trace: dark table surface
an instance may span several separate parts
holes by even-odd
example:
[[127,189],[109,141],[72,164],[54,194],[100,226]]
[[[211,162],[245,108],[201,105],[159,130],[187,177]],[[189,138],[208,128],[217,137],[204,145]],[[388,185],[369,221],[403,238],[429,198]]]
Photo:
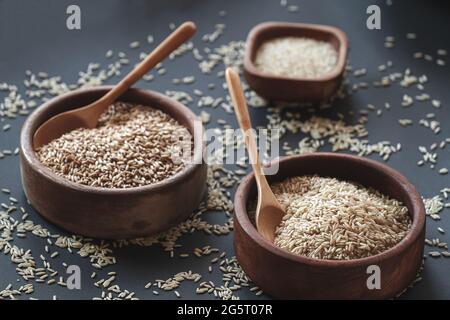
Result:
[[[116,0],[76,1],[81,8],[82,28],[78,31],[69,31],[66,27],[66,8],[75,1],[25,1],[0,0],[0,81],[19,86],[19,93],[26,94],[22,84],[27,68],[34,72],[45,71],[52,75],[60,75],[69,83],[77,80],[79,70],[84,70],[89,62],[107,63],[105,52],[110,49],[127,52],[137,60],[138,52],[149,49],[146,39],[148,34],[153,34],[157,42],[169,33],[169,23],[178,24],[189,19],[197,23],[199,32],[193,43],[201,49],[207,46],[213,48],[233,40],[245,40],[247,33],[255,24],[266,21],[308,22],[334,25],[344,30],[348,35],[351,47],[350,62],[355,68],[366,67],[369,73],[360,80],[350,77],[352,82],[363,81],[371,82],[381,77],[376,67],[389,60],[393,62],[393,70],[403,72],[408,66],[416,74],[426,74],[429,80],[426,91],[434,98],[443,101],[440,109],[433,108],[429,102],[419,103],[408,109],[399,106],[404,93],[415,95],[416,89],[404,89],[397,85],[387,89],[368,88],[336,103],[328,117],[335,117],[334,111],[360,110],[370,103],[378,107],[390,102],[393,108],[379,117],[371,113],[367,127],[372,141],[389,140],[402,143],[403,151],[393,155],[388,164],[406,175],[424,197],[428,198],[439,194],[439,190],[450,186],[449,175],[444,176],[426,166],[420,168],[415,164],[421,157],[417,145],[429,145],[450,136],[450,111],[449,68],[438,66],[433,62],[412,59],[413,52],[420,51],[436,56],[436,49],[449,49],[450,32],[449,6],[442,1],[394,1],[390,7],[384,1],[378,1],[382,15],[382,29],[373,31],[366,29],[366,8],[375,1],[348,0],[287,1],[299,5],[299,11],[294,13],[280,6],[279,0],[229,1],[212,0],[122,1]],[[102,276],[111,270],[119,274],[117,283],[135,293],[140,299],[164,299],[176,297],[170,292],[155,296],[143,287],[146,282],[159,278],[165,279],[180,271],[191,270],[220,285],[222,281],[220,272],[207,273],[210,258],[176,258],[172,259],[158,246],[146,247],[129,246],[113,250],[118,263],[99,272]],[[140,81],[137,86],[163,92],[169,88],[191,92],[196,88],[206,91],[208,83],[216,83],[216,88],[210,93],[215,96],[225,96],[221,87],[223,80],[215,75],[224,66],[218,66],[210,76],[202,74],[190,54],[164,64],[168,73],[151,82]],[[60,257],[52,264],[64,274],[62,262],[79,265],[82,271],[82,290],[68,290],[57,285],[35,284],[34,298],[49,299],[55,296],[59,299],[89,299],[102,293],[89,277],[93,269],[88,260],[60,249]],[[450,259],[437,259],[427,258],[422,281],[403,295],[401,299],[450,299]],[[27,202],[21,188],[18,156],[7,156],[0,160],[0,186],[9,188],[22,205]],[[182,250],[191,250],[199,245],[209,244],[233,255],[232,235],[216,237],[196,233],[181,237]],[[26,283],[17,274],[9,255],[0,254],[0,291],[10,284],[15,288]],[[11,123],[11,129],[0,133],[0,149],[15,149],[19,143],[19,132],[25,116],[12,120],[4,120],[1,124]],[[449,209],[445,209],[439,222],[427,220],[427,237],[448,241],[448,234],[440,235],[437,230],[438,225],[450,231]],[[30,234],[24,239],[14,239],[13,244],[31,251],[37,259],[44,250],[45,240]],[[442,132],[437,136],[416,122],[430,112],[434,112],[441,122]],[[226,23],[225,33],[215,42],[209,45],[201,41],[201,35],[212,32],[216,23]],[[215,119],[223,118],[236,127],[235,117],[218,108],[206,110],[214,117],[208,127],[216,125]],[[185,283],[178,289],[184,298],[214,298],[208,295],[195,295],[193,283]],[[24,205],[30,213],[30,219],[58,233],[65,233],[44,220],[28,206]],[[196,75],[195,85],[174,86],[171,78]],[[450,146],[439,152],[439,167],[450,167]],[[255,123],[265,124],[265,109],[253,109],[251,113]],[[388,49],[383,47],[385,36],[396,36],[396,48]],[[416,123],[408,128],[402,128],[397,122],[399,118],[411,118]],[[245,288],[235,293],[242,299],[255,298],[254,294]],[[129,43],[136,40],[141,42],[141,49],[129,49]],[[406,40],[405,34],[412,31],[419,37],[415,40]],[[210,217],[209,221],[224,221],[219,214]],[[200,114],[195,101],[188,106]],[[0,202],[8,202],[7,196],[1,193]],[[226,17],[218,16],[221,10],[226,10]],[[288,138],[298,141],[303,135]],[[0,101],[4,100],[4,92],[0,92]],[[117,76],[107,83],[116,83]],[[377,155],[370,157],[381,160]],[[30,297],[22,294],[21,299]]]

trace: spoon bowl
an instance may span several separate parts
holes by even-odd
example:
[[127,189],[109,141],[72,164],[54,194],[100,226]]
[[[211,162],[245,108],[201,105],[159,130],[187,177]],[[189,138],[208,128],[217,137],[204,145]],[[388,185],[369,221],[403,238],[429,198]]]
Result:
[[282,219],[285,214],[284,210],[278,206],[267,205],[261,208],[257,209],[257,214],[258,216],[256,222],[258,230],[263,237],[273,243],[275,239],[275,233],[277,229],[280,224]]
[[96,127],[97,119],[91,118],[91,119],[95,120],[95,124],[91,125],[90,126],[86,118],[87,117],[80,117],[79,112],[80,108],[76,109],[77,110],[62,113],[55,116],[47,121],[41,126],[37,130],[34,136],[33,141],[34,149],[36,150],[61,136],[65,133],[72,131],[79,128],[91,128]]

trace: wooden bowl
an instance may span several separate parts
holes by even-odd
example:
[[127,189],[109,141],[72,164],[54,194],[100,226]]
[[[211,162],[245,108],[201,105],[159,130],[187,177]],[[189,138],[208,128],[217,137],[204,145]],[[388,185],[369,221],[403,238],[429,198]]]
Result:
[[[235,217],[234,222],[235,234],[234,243],[237,259],[248,276],[266,293],[275,297],[287,299],[378,299],[395,297],[413,281],[421,265],[424,246],[425,226],[425,210],[421,197],[411,183],[398,172],[387,166],[372,160],[355,156],[332,153],[313,153],[313,154],[285,157],[279,163],[279,170],[276,175],[268,176],[270,182],[281,181],[287,177],[314,174],[358,182],[364,186],[374,188],[406,205],[412,218],[412,228],[403,240],[391,249],[371,257],[352,260],[320,260],[297,255],[284,250],[267,241],[259,234],[248,216],[247,207],[249,200],[256,198],[256,191],[254,175],[250,174],[242,181],[235,195]],[[367,286],[367,280],[372,273],[367,273],[370,265],[379,266],[381,273],[381,288],[369,290]]]
[[32,141],[35,130],[50,117],[73,108],[86,105],[101,97],[113,87],[104,86],[73,91],[54,98],[44,104],[28,117],[22,129],[20,141],[21,155],[21,172],[24,191],[32,206],[44,217],[53,223],[73,233],[95,238],[114,239],[129,238],[152,235],[167,229],[186,219],[197,207],[203,196],[206,189],[206,180],[207,166],[202,160],[205,147],[202,137],[203,130],[194,130],[194,122],[199,123],[194,113],[178,102],[156,92],[138,89],[130,89],[119,99],[122,101],[152,106],[165,112],[187,127],[194,139],[193,164],[189,164],[181,171],[165,180],[148,186],[120,189],[113,189],[87,186],[75,183],[57,175],[39,161],[33,147]]
[[[244,74],[249,85],[255,91],[261,96],[269,100],[275,100],[293,102],[324,102],[331,98],[337,91],[340,87],[345,69],[348,49],[348,40],[346,34],[342,31],[334,27],[322,25],[295,23],[267,22],[255,26],[250,32],[247,38],[244,60]],[[261,45],[265,42],[275,38],[289,36],[310,38],[331,43],[338,53],[338,59],[337,64],[333,70],[329,73],[320,77],[312,79],[306,78],[292,78],[265,73],[258,70],[254,64],[257,52]]]

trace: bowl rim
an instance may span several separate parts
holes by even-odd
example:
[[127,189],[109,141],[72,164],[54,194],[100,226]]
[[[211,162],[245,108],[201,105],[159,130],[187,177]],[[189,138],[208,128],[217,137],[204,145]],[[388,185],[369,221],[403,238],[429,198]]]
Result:
[[404,190],[411,200],[413,221],[410,230],[404,238],[398,243],[389,249],[378,254],[363,258],[348,260],[335,260],[311,258],[294,254],[276,246],[262,237],[252,223],[249,218],[247,210],[247,202],[250,189],[255,182],[254,173],[250,173],[244,178],[236,191],[234,200],[235,208],[235,217],[241,228],[249,237],[265,250],[272,254],[296,263],[300,263],[314,267],[344,268],[353,267],[359,267],[367,265],[375,265],[384,260],[394,257],[408,248],[420,237],[425,227],[425,209],[422,199],[414,186],[404,176],[394,169],[382,163],[363,157],[341,153],[323,152],[317,152],[308,154],[288,156],[282,157],[276,161],[281,165],[283,162],[298,161],[305,158],[333,157],[352,162],[356,161],[361,162],[365,165],[394,177],[393,179],[398,182],[398,186]]
[[[20,154],[23,159],[41,175],[47,179],[65,187],[79,192],[83,192],[100,195],[132,195],[151,192],[158,192],[167,189],[192,175],[195,171],[203,162],[203,157],[205,149],[205,142],[203,138],[204,127],[191,133],[194,141],[193,162],[185,166],[182,170],[163,180],[153,184],[136,187],[122,188],[93,187],[73,182],[53,172],[39,160],[33,147],[32,142],[34,131],[32,128],[41,116],[47,115],[49,107],[55,104],[63,101],[72,99],[77,96],[95,93],[105,93],[113,88],[112,84],[92,87],[76,89],[57,96],[47,101],[34,110],[26,120],[21,130],[20,137]],[[179,102],[158,92],[146,89],[131,87],[123,94],[139,94],[148,97],[150,101],[157,100],[163,105],[170,105],[184,115],[189,123],[193,124],[198,118],[190,109]],[[158,109],[164,112],[166,112],[162,109]]]
[[[320,83],[337,79],[345,70],[348,51],[348,38],[344,31],[336,27],[327,25],[306,23],[278,22],[265,22],[258,24],[251,29],[247,37],[243,66],[246,72],[254,76],[268,80],[277,81],[301,82]],[[252,54],[260,47],[256,47],[256,39],[262,34],[273,29],[288,29],[293,30],[308,29],[330,34],[337,38],[340,44],[337,63],[333,70],[326,74],[315,78],[295,77],[291,77],[275,75],[259,71],[251,58]]]

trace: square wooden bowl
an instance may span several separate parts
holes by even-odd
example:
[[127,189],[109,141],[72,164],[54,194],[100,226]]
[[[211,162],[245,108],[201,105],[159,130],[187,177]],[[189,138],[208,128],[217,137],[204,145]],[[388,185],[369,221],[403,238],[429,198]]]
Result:
[[[244,60],[244,74],[250,87],[261,96],[269,100],[296,102],[323,102],[329,100],[337,91],[341,84],[346,64],[348,48],[348,39],[345,33],[341,30],[334,27],[322,25],[297,23],[271,22],[256,25],[250,32],[247,39]],[[337,64],[331,72],[323,76],[316,78],[292,78],[265,73],[258,70],[254,63],[258,49],[265,41],[281,37],[304,37],[331,43],[338,53],[338,59]]]

